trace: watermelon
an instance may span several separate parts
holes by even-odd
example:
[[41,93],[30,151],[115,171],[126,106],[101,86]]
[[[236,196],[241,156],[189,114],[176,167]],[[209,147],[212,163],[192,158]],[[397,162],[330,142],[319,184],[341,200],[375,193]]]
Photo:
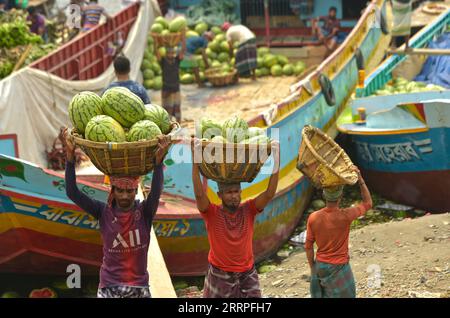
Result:
[[196,32],[200,35],[201,35],[207,31],[208,29],[208,25],[206,23],[202,22],[198,23],[195,27],[195,32]]
[[157,124],[149,120],[141,120],[134,124],[130,129],[130,130],[127,135],[127,141],[131,142],[135,141],[144,140],[151,140],[162,134],[161,130],[160,129]]
[[116,120],[122,125],[127,128],[131,127],[134,123],[144,118],[145,107],[143,101],[136,95],[126,88],[122,87],[114,87],[107,90],[102,96],[104,112],[105,114],[110,116]]
[[68,110],[69,116],[71,121],[73,125],[79,133],[83,134],[85,132],[85,128],[88,122],[95,116],[103,114],[103,103],[101,98],[96,94],[92,92],[86,91],[77,94],[73,97],[69,105]]
[[148,36],[148,44],[149,46],[154,44],[154,40],[152,36]]
[[57,295],[55,291],[54,291],[50,288],[44,288],[40,289],[36,289],[31,291],[29,295],[29,298],[57,298]]
[[211,31],[216,35],[222,33],[222,32],[221,28],[217,26],[213,26],[212,28],[211,26]]
[[227,73],[231,72],[232,68],[229,64],[225,63],[223,63],[221,67],[222,71]]
[[206,48],[205,52],[208,57],[208,58],[213,59],[213,60],[217,58],[217,53],[216,53],[209,47],[207,48]]
[[144,88],[148,90],[153,88],[154,82],[152,79],[148,79],[150,80],[145,80],[143,83]]
[[4,292],[1,297],[2,298],[21,298],[21,296],[16,292],[10,291],[8,292]]
[[226,41],[226,37],[225,34],[221,33],[217,35],[214,38],[215,41],[220,42]]
[[282,70],[284,75],[289,76],[293,75],[294,73],[294,66],[291,64],[287,64],[285,65],[284,65]]
[[257,58],[257,68],[262,68],[264,66],[263,59],[261,58]]
[[122,126],[115,120],[111,117],[106,115],[99,115],[92,118],[88,123],[86,127],[85,138],[92,141],[101,142],[124,142],[126,138],[125,137],[125,132]]
[[144,80],[148,80],[153,79],[155,75],[153,70],[149,69],[146,69],[143,73]]
[[215,68],[220,67],[221,67],[222,63],[220,61],[216,60],[215,60],[211,63],[211,67]]
[[209,139],[213,138],[217,136],[221,136],[222,138],[222,125],[210,119],[204,118],[203,117],[200,124],[200,128],[197,132],[197,136],[200,138],[205,138]]
[[194,83],[194,76],[191,74],[183,74],[185,75],[181,76],[180,81],[182,84],[190,84]]
[[163,58],[165,57],[167,53],[167,49],[164,47],[160,47],[158,50],[161,57]]
[[160,24],[165,29],[169,28],[169,24],[165,18],[161,16],[159,16],[154,20],[154,24]]
[[218,55],[217,60],[218,60],[223,63],[224,62],[228,62],[230,59],[230,57],[228,53],[226,52],[222,52]]
[[157,23],[153,24],[151,28],[151,32],[154,33],[161,34],[164,29],[164,28],[161,24]]
[[200,71],[199,74],[200,80],[201,82],[205,82],[207,80],[204,72]]
[[277,64],[281,65],[282,66],[283,66],[289,63],[289,61],[287,57],[281,55],[277,55]]
[[272,76],[276,76],[277,77],[282,75],[283,74],[283,70],[281,66],[277,64],[271,67],[270,72]]
[[148,60],[143,60],[141,67],[141,70],[151,69],[152,67],[152,63]]
[[220,44],[220,49],[222,52],[226,52],[226,53],[230,52],[230,46],[228,42],[226,41],[222,41]]
[[190,30],[186,32],[186,38],[197,37],[200,35],[196,32],[191,30]]
[[149,105],[145,105],[146,110],[145,111],[145,120],[149,120],[157,124],[163,134],[167,134],[171,131],[171,126],[170,117],[167,111],[162,107],[158,105],[154,104],[147,104]]
[[250,127],[248,130],[248,138],[251,138],[257,136],[261,136],[261,135],[265,136],[265,132],[264,129],[257,127]]
[[161,90],[163,85],[162,76],[157,76],[152,80],[154,81],[153,84],[153,89],[156,90]]
[[276,62],[278,61],[276,56],[272,54],[267,54],[263,59],[263,63],[265,67],[270,68],[278,63]]
[[211,41],[208,45],[208,47],[213,51],[217,53],[220,53],[220,42],[219,42],[215,40]]
[[170,30],[164,29],[161,33],[162,36],[166,36],[170,34],[172,32],[168,31]]
[[152,62],[152,70],[153,70],[155,74],[160,75],[162,72],[162,70],[158,62],[154,62],[153,64]]
[[270,51],[268,47],[261,47],[257,49],[257,55],[263,57],[268,54],[270,53]]
[[304,69],[305,68],[300,65],[295,65],[294,68],[294,74],[297,76],[303,73]]
[[242,141],[241,143],[248,144],[266,144],[270,143],[270,139],[266,136],[264,135],[259,135]]
[[150,60],[149,59],[151,58],[152,54],[147,48],[144,52],[144,59]]
[[256,77],[262,77],[263,76],[261,70],[260,69],[256,69],[255,72]]
[[260,69],[261,73],[262,76],[266,76],[270,75],[270,69],[269,69],[265,67],[264,67]]
[[222,128],[222,136],[231,142],[238,143],[245,139],[247,139],[246,138],[248,134],[248,125],[246,121],[236,116],[232,118],[225,121]]
[[179,32],[186,28],[186,25],[187,23],[185,18],[181,16],[179,16],[172,20],[169,24],[169,28],[170,32],[174,33]]

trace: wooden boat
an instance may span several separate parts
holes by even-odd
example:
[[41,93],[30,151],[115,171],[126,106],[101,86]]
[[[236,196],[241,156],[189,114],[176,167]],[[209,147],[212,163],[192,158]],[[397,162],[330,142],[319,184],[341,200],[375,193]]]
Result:
[[[292,94],[272,107],[270,117],[260,115],[250,121],[249,125],[265,128],[269,136],[281,141],[281,166],[280,181],[275,198],[256,219],[254,238],[254,251],[257,262],[271,255],[287,240],[299,221],[312,193],[312,185],[296,168],[297,154],[301,141],[301,131],[306,123],[318,127],[331,136],[337,135],[334,126],[336,119],[357,83],[358,74],[356,64],[355,52],[358,47],[366,59],[371,60],[382,33],[376,22],[378,9],[385,10],[385,0],[374,0],[367,8],[356,26],[343,44],[315,70],[298,83],[292,87]],[[64,194],[64,181],[62,176],[23,161],[2,155],[0,160],[8,162],[12,170],[24,172],[14,175],[2,173],[0,216],[1,220],[0,242],[9,241],[8,249],[0,250],[0,271],[61,273],[68,261],[83,264],[92,272],[101,262],[101,243],[96,223],[69,201]],[[153,226],[170,273],[175,276],[203,275],[206,271],[209,246],[204,222],[196,208],[191,180],[190,145],[180,143],[173,146],[165,161],[164,193]],[[261,172],[251,184],[242,184],[242,199],[247,200],[254,197],[267,188],[270,170],[270,159],[263,167]],[[335,91],[336,105],[328,106],[318,80],[323,74],[329,78]],[[104,188],[80,181],[78,186],[91,196],[105,199],[106,193]],[[214,182],[204,181],[211,202],[220,203],[216,193],[217,187]]]
[[[397,202],[432,212],[442,212],[450,210],[450,204],[447,199],[450,194],[450,162],[449,158],[450,130],[450,90],[399,94],[383,96],[369,96],[372,92],[383,86],[392,78],[392,74],[401,63],[408,62],[409,56],[393,55],[382,63],[365,81],[365,88],[357,90],[358,97],[350,103],[351,108],[344,118],[340,118],[338,128],[342,133],[347,134],[354,145],[355,162],[360,166],[370,188],[382,195]],[[411,46],[416,49],[426,46],[430,41],[446,31],[450,23],[450,9],[416,35],[411,41]],[[365,107],[367,119],[365,123],[356,123],[359,107]]]

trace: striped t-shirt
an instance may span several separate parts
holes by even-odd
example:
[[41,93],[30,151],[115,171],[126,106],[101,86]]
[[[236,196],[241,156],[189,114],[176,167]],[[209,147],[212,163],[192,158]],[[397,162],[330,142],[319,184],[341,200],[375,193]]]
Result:
[[84,20],[83,31],[87,31],[99,24],[101,16],[105,10],[103,7],[95,3],[89,3],[89,4],[83,7],[83,14]]

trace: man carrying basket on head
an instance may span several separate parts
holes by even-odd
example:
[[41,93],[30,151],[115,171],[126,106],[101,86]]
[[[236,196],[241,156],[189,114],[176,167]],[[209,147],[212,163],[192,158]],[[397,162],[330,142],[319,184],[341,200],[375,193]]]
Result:
[[149,278],[147,270],[147,256],[150,243],[150,236],[153,217],[156,213],[163,186],[163,170],[162,163],[170,145],[168,136],[158,136],[158,148],[155,155],[154,169],[150,194],[146,200],[142,202],[135,200],[139,184],[139,177],[111,177],[111,192],[106,203],[92,199],[80,191],[76,184],[75,166],[74,162],[75,154],[75,146],[69,137],[67,128],[60,133],[67,153],[66,169],[65,174],[67,196],[83,210],[99,220],[100,230],[103,242],[103,260],[100,271],[100,282],[97,297],[102,298],[151,298],[149,287]]
[[[199,171],[199,163],[193,163],[192,177],[197,207],[205,221],[210,247],[208,259],[209,266],[205,281],[203,298],[260,298],[261,294],[257,272],[254,265],[253,245],[253,234],[254,222],[257,214],[261,213],[274,196],[276,192],[279,175],[279,142],[272,142],[272,151],[275,161],[273,171],[266,191],[251,199],[241,204],[241,188],[239,183],[218,183],[219,190],[218,195],[222,202],[221,206],[210,203],[201,181]],[[202,150],[199,140],[195,140],[193,149],[194,153]]]
[[[371,208],[372,202],[370,193],[358,169],[359,168],[353,167],[354,171],[358,174],[358,180],[360,187],[363,202],[356,206],[344,209],[339,209],[339,203],[342,196],[344,186],[340,186],[323,189],[323,195],[326,202],[326,207],[311,214],[308,219],[307,224],[307,233],[306,237],[305,250],[311,270],[311,281],[310,286],[312,298],[356,298],[356,291],[354,277],[349,263],[348,244],[350,228],[352,221],[365,214],[365,212]],[[314,260],[314,243],[316,243],[318,248],[316,257]]]

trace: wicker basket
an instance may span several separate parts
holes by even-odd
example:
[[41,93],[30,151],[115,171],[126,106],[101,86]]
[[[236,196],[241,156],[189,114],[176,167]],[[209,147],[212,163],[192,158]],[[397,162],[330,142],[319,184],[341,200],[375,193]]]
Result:
[[159,46],[168,47],[173,47],[178,46],[178,45],[182,40],[182,32],[170,33],[171,34],[161,35],[162,34],[152,32],[151,35],[153,37],[155,45]]
[[[271,153],[271,144],[258,145],[254,144],[215,143],[210,141],[202,141],[202,150],[201,154],[196,154],[195,160],[201,159],[201,163],[199,167],[201,174],[207,178],[219,182],[231,183],[246,182],[252,182],[258,174]],[[221,151],[221,154],[216,154],[217,150]],[[218,162],[213,162],[217,160]]]
[[307,125],[302,132],[302,143],[299,150],[297,168],[308,177],[310,178],[315,187],[320,188],[330,187],[340,185],[351,185],[356,183],[358,179],[357,173],[351,170],[353,163],[343,149],[332,139],[317,128]]
[[[82,138],[76,131],[72,130],[71,135],[74,141],[84,152],[91,160],[95,167],[108,176],[140,176],[145,175],[153,170],[153,165],[158,142],[157,139],[145,141],[117,143],[113,142],[95,142]],[[170,138],[179,129],[179,125],[169,135]]]
[[237,83],[238,79],[237,72],[235,68],[231,73],[230,73],[226,75],[222,75],[222,71],[221,68],[210,68],[205,71],[205,76],[212,85],[217,87],[224,86]]

